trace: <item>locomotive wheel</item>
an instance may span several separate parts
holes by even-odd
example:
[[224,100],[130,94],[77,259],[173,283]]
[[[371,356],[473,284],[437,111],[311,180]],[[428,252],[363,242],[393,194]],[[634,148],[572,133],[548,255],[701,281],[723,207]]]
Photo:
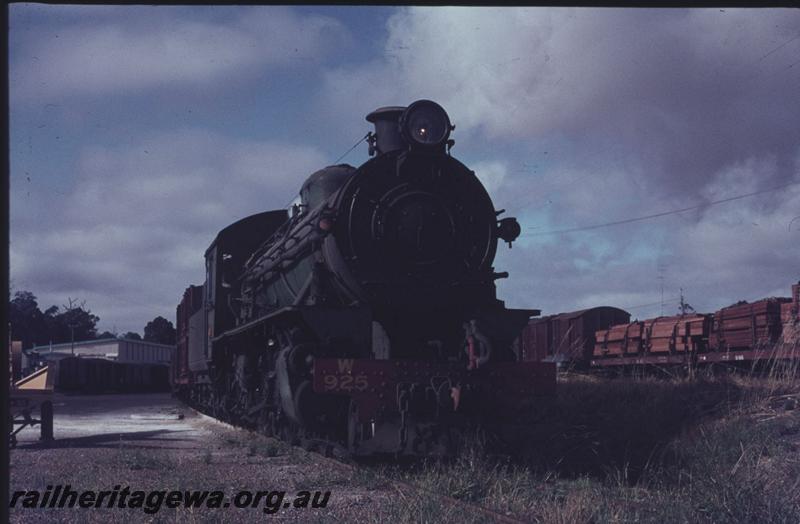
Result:
[[351,401],[348,411],[347,438],[347,449],[351,454],[355,454],[359,446],[362,439],[362,424],[359,423],[358,416],[357,407],[355,403]]
[[304,427],[310,428],[316,425],[317,417],[317,409],[318,405],[315,401],[315,396],[310,381],[306,380],[299,384],[293,393],[295,412]]
[[299,327],[294,327],[289,329],[287,334],[289,343],[292,345],[298,345],[312,342],[312,337],[304,330]]
[[274,410],[270,410],[269,408],[265,408],[264,412],[266,413],[266,421],[262,427],[262,431],[266,436],[273,437],[277,437],[277,423],[275,414]]
[[309,376],[311,369],[311,360],[313,357],[313,346],[308,343],[301,343],[294,346],[289,353],[287,362],[290,372],[299,377]]
[[275,419],[275,407],[273,404],[271,380],[268,372],[262,370],[262,383],[257,392],[257,402],[261,402],[261,408],[258,413],[257,422],[257,428],[269,436],[275,435],[276,428]]
[[289,444],[293,446],[296,446],[300,444],[300,440],[299,429],[295,424],[285,419],[280,427],[279,432],[280,439]]

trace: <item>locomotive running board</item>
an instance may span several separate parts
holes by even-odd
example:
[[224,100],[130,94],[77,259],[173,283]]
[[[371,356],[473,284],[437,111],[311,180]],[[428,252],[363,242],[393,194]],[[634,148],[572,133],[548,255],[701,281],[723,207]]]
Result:
[[289,306],[277,310],[250,322],[236,327],[226,331],[210,340],[215,343],[247,333],[259,325],[264,324],[276,318],[284,315],[298,312],[298,308]]
[[[370,325],[371,319],[369,308],[363,307],[332,307],[322,306],[300,307],[288,306],[277,310],[248,323],[229,330],[211,340],[215,344],[252,333],[255,329],[273,322],[279,324],[283,322],[290,326],[292,321],[300,321],[321,340],[325,340],[331,337],[347,336],[356,347],[367,347],[372,340],[365,337],[371,333]],[[364,335],[358,337],[359,332]]]

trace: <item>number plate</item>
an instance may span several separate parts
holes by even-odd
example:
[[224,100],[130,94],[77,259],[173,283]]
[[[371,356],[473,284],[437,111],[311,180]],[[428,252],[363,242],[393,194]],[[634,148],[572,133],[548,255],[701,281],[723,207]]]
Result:
[[370,388],[367,373],[352,370],[354,361],[351,359],[336,359],[336,368],[327,367],[321,374],[322,392],[335,393],[339,392],[346,393],[356,391],[361,392]]

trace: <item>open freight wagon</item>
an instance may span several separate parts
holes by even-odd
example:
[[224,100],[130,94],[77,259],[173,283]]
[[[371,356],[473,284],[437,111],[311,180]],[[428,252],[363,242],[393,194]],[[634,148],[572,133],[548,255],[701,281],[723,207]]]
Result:
[[595,337],[596,341],[591,361],[593,367],[659,364],[698,364],[718,362],[749,362],[767,360],[800,358],[798,352],[800,317],[800,283],[792,286],[792,298],[766,298],[751,303],[741,302],[721,309],[712,314],[696,314],[655,318],[614,325],[596,332]]

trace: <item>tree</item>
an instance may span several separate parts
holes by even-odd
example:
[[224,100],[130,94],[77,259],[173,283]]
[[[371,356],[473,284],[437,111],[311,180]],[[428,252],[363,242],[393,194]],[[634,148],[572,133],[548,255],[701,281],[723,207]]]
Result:
[[19,291],[15,293],[14,299],[9,302],[9,321],[11,325],[11,332],[12,338],[22,341],[23,345],[26,349],[38,344],[45,343],[48,341],[46,318],[39,308],[36,297],[33,293],[26,291]]
[[128,332],[124,334],[123,334],[121,338],[125,339],[134,340],[142,340],[142,338],[138,333],[134,332]]
[[52,306],[42,312],[39,308],[35,294],[28,291],[18,291],[9,303],[9,320],[12,325],[12,337],[23,341],[23,348],[29,348],[35,345],[44,345],[51,342],[55,344],[69,342],[74,339],[76,341],[96,339],[96,325],[99,320],[98,316],[92,314],[85,306],[85,301],[78,305],[77,300],[69,298],[69,304],[61,307]]
[[104,332],[97,335],[97,339],[102,339],[117,338],[116,334],[109,331],[104,331]]
[[144,340],[147,341],[163,344],[174,345],[176,342],[176,332],[172,323],[161,316],[158,316],[147,324],[144,329]]
[[43,342],[45,343],[52,342],[57,343],[55,337],[60,336],[58,335],[59,329],[58,325],[59,321],[56,317],[59,315],[59,308],[54,305],[46,309],[43,314],[46,334],[48,339]]
[[[96,339],[96,325],[99,320],[97,316],[92,314],[89,310],[85,309],[85,301],[78,305],[76,300],[68,297],[68,305],[63,305],[61,310],[56,309],[53,315],[54,329],[51,334],[54,343],[62,343],[74,341],[91,340]],[[48,309],[50,312],[53,308]]]

